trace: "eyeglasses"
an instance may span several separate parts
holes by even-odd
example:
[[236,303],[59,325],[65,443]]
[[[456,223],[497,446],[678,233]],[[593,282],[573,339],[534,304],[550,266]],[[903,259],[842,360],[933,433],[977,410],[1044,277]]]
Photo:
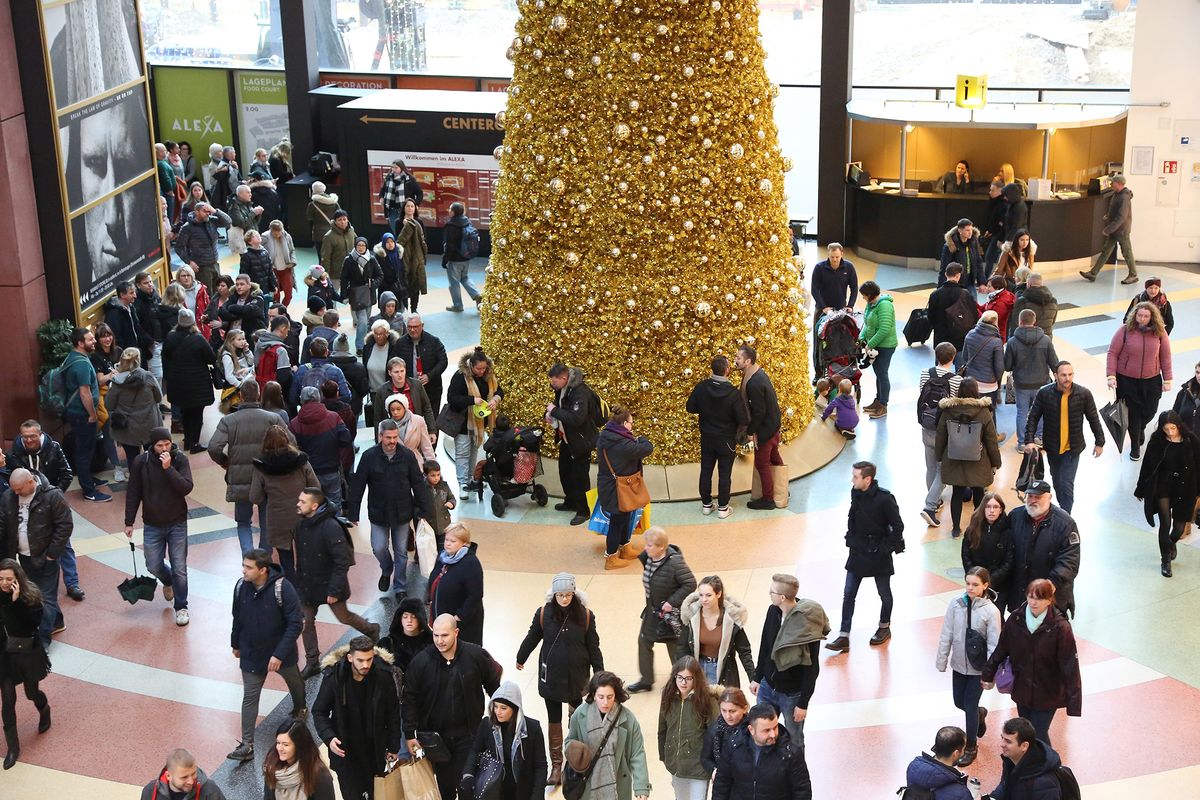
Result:
[[677,683],[685,684],[689,684],[694,683],[694,677],[686,674],[681,673],[676,675],[675,679]]

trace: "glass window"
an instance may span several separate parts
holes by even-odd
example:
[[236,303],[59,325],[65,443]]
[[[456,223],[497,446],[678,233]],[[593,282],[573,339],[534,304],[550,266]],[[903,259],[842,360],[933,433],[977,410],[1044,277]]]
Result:
[[964,4],[945,0],[917,3],[856,0],[854,25],[853,78],[855,85],[953,87],[957,74],[987,74],[990,87],[1129,87],[1130,82],[1135,16],[1130,0],[1072,3],[981,2]]
[[283,65],[282,37],[279,22],[279,0],[145,0],[140,2],[147,60],[153,64],[177,64],[246,67],[279,67]]

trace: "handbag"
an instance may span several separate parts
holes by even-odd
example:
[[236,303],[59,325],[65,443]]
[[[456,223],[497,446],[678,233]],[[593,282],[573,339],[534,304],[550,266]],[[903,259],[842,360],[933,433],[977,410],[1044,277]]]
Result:
[[118,411],[116,412],[111,412],[110,415],[111,427],[115,430],[125,430],[128,426],[129,419],[127,414],[123,412]]
[[985,637],[979,632],[973,629],[971,624],[972,600],[968,596],[967,601],[967,626],[965,636],[965,655],[970,666],[981,671],[987,662],[987,645]]
[[373,794],[374,800],[405,800],[405,793],[398,764],[393,762],[389,771],[384,776],[374,776],[373,783]]
[[652,500],[644,483],[642,471],[638,471],[629,475],[618,475],[613,469],[606,449],[604,455],[606,463],[615,481],[618,500],[618,509],[622,512],[630,512],[644,507]]
[[418,731],[415,736],[429,761],[436,763],[444,763],[450,761],[450,753],[439,733],[432,731]]
[[501,781],[503,777],[503,764],[488,752],[480,752],[475,773],[465,773],[460,786],[467,791],[459,794],[469,796],[475,800],[496,800],[500,797]]
[[372,287],[368,284],[363,285],[350,288],[349,292],[348,301],[352,310],[357,310],[368,309],[374,304],[374,296]]
[[590,778],[595,766],[595,754],[602,752],[612,732],[618,725],[624,707],[619,705],[616,717],[611,725],[602,738],[597,749],[592,752],[584,742],[576,742],[584,751],[584,760],[586,764],[582,771],[577,771],[570,762],[564,758],[562,773],[562,792],[565,800],[580,800],[586,789],[586,785]]
[[1011,660],[1006,658],[998,668],[994,678],[994,682],[996,690],[1004,694],[1011,694],[1015,681],[1015,677],[1012,669]]
[[453,410],[448,403],[440,411],[435,421],[436,428],[441,432],[451,436],[461,433],[466,423],[466,417],[465,413]]
[[402,762],[392,771],[399,774],[399,779],[402,786],[404,800],[441,800],[441,795],[437,786],[432,767],[428,759],[415,759]]
[[0,630],[4,630],[6,639],[5,648],[5,652],[10,653],[31,653],[34,648],[34,637],[15,637],[8,634],[7,629],[0,625]]

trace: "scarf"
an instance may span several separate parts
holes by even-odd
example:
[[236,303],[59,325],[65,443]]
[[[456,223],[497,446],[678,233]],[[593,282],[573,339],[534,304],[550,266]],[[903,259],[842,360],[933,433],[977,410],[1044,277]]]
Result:
[[468,408],[466,414],[468,422],[468,433],[476,443],[481,443],[487,430],[491,428],[494,423],[495,415],[494,413],[482,418],[475,415],[473,409],[479,399],[489,399],[496,395],[497,383],[494,372],[489,364],[489,368],[484,377],[487,384],[488,398],[481,397],[475,377],[468,366],[464,377],[467,390],[469,395],[472,399],[472,403]]
[[[389,250],[384,244],[383,249],[387,257],[388,261],[394,269],[398,271],[402,265],[400,254],[400,248],[398,244]],[[391,238],[394,243],[394,237],[390,234],[385,234],[383,238],[384,242]]]
[[364,281],[368,280],[368,277],[366,273],[366,267],[371,256],[369,249],[365,252],[359,253],[356,247],[349,253],[355,260],[363,274]]
[[464,545],[454,555],[450,555],[445,549],[439,555],[439,561],[445,565],[451,565],[456,564],[462,560],[468,553],[470,549],[469,545]]
[[1040,615],[1034,615],[1032,610],[1026,605],[1025,620],[1027,628],[1032,635],[1035,631],[1040,627],[1044,621],[1048,612],[1048,609]]
[[610,420],[604,425],[604,430],[610,431],[630,440],[635,439],[633,433],[622,424],[614,422]]
[[606,716],[601,716],[596,703],[587,704],[586,731],[586,743],[594,751],[593,761],[595,765],[587,785],[591,800],[616,800],[618,796],[618,788],[616,776],[616,748],[619,732],[614,731],[605,743],[603,750],[597,751],[601,740],[610,727],[616,724],[621,707],[618,703]]
[[292,764],[277,770],[275,774],[276,783],[275,794],[276,800],[307,800],[308,796],[304,790],[298,762]]

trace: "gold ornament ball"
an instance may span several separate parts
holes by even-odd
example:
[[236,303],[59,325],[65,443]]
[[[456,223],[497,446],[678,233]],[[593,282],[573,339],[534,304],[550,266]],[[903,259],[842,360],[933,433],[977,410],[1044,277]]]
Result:
[[557,32],[563,32],[567,27],[567,20],[565,16],[561,15],[555,15],[550,22],[550,29]]
[[504,148],[502,145],[496,147],[493,152],[494,159],[500,160],[504,152]]
[[495,123],[498,128],[504,130],[507,114],[506,116],[506,111],[502,110],[496,113],[495,118]]
[[549,189],[556,194],[560,195],[564,193],[566,186],[565,182],[561,178],[555,177],[549,183]]
[[772,191],[773,185],[770,179],[763,178],[759,183],[758,187],[760,192],[764,194],[768,194]]
[[793,160],[789,157],[784,157],[782,160],[782,171],[786,173],[787,172],[791,171],[794,165]]
[[730,146],[729,151],[730,156],[734,159],[741,159],[744,155],[744,147],[740,144],[736,143]]
[[680,293],[680,287],[677,285],[672,285],[669,290],[673,296],[678,296]]
[[576,266],[579,262],[580,258],[579,254],[573,251],[568,251],[565,256],[565,260],[569,266]]
[[696,303],[695,309],[696,315],[702,318],[706,318],[712,313],[712,309],[709,303],[703,301]]
[[631,132],[629,125],[622,123],[618,123],[613,130],[615,137],[619,140],[625,140],[630,136]]

